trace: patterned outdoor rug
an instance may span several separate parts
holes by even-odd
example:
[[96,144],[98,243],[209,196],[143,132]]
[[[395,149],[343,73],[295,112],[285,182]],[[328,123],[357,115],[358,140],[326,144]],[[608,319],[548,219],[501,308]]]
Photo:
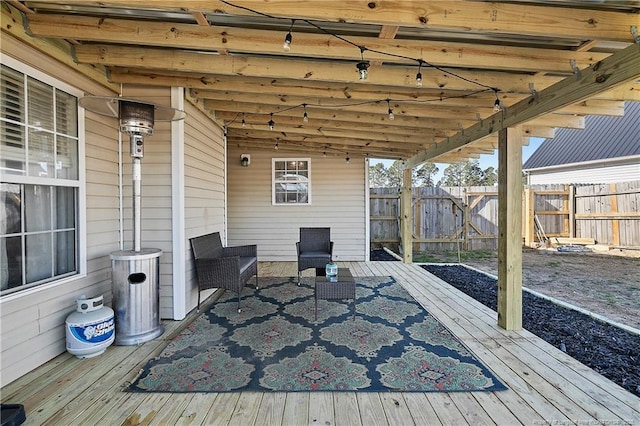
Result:
[[427,312],[391,277],[357,277],[357,300],[356,317],[353,321],[350,301],[318,301],[318,322],[314,318],[314,290],[310,276],[299,287],[292,278],[260,278],[260,290],[245,288],[241,304],[242,312],[238,314],[235,296],[228,292],[215,302],[167,345],[159,356],[149,361],[129,389],[141,392],[222,392],[245,391],[448,391],[493,391],[507,389],[453,335]]

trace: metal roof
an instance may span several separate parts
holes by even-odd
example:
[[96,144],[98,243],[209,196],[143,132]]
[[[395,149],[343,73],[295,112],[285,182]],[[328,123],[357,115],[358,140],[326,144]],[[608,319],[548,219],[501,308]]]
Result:
[[625,113],[623,117],[592,116],[586,116],[586,126],[584,130],[577,129],[559,129],[554,139],[546,139],[524,164],[523,169],[534,169],[552,166],[640,155],[640,102],[625,102]]

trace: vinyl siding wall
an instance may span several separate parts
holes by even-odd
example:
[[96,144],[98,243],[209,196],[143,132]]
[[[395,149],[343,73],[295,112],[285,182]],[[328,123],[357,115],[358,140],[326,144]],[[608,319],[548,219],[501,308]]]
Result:
[[565,167],[551,168],[547,169],[533,170],[529,171],[529,184],[535,185],[540,184],[553,184],[608,183],[632,181],[640,179],[640,157],[623,161],[611,161],[604,163],[597,163],[586,165],[577,164]]
[[[206,115],[190,104],[186,104],[185,108],[188,115],[185,121],[185,145],[184,149],[185,173],[184,185],[185,203],[185,231],[186,239],[211,232],[220,232],[224,239],[225,217],[225,160],[224,139],[223,130]],[[196,306],[197,300],[197,287],[190,246],[187,240],[186,245],[186,266],[185,270],[187,311]]]
[[[118,135],[116,121],[87,112],[85,116],[86,200],[86,228],[81,231],[85,233],[87,252],[86,276],[70,279],[60,284],[44,286],[21,293],[9,295],[0,299],[0,386],[5,385],[65,351],[65,318],[75,310],[75,300],[82,295],[92,297],[103,294],[107,305],[111,305],[111,265],[109,253],[119,248],[119,236],[117,142]],[[2,52],[28,65],[41,70],[50,76],[84,91],[89,94],[107,96],[113,94],[93,83],[71,69],[56,62],[10,37],[3,37],[1,48]]]
[[[266,151],[240,151],[230,147],[228,154],[228,202],[229,206],[228,221],[229,245],[257,244],[259,261],[296,261],[295,242],[299,240],[299,227],[331,227],[331,235],[334,242],[334,259],[340,261],[364,261],[366,251],[366,211],[365,160],[353,159],[347,165],[343,157],[333,157],[311,156],[311,205],[272,205],[272,158],[309,158],[304,154],[272,150]],[[240,156],[243,152],[251,155],[251,164],[247,167],[240,166]]]

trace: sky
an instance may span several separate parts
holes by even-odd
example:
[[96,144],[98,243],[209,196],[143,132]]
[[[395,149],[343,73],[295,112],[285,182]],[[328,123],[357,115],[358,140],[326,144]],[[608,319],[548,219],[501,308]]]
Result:
[[[492,154],[484,154],[479,157],[478,160],[480,168],[484,170],[489,167],[494,167],[494,169],[498,169],[498,154],[497,150]],[[523,164],[540,145],[544,140],[544,138],[529,138],[529,145],[523,146],[523,150],[522,154],[523,160]],[[450,164],[444,163],[435,163],[439,170],[434,179],[436,182],[442,178],[444,169]],[[395,160],[386,160],[372,158],[369,163],[373,165],[381,162],[388,168]]]

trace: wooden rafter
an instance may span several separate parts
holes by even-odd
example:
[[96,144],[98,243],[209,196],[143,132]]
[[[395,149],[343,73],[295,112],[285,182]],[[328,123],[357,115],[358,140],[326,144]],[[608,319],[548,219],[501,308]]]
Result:
[[480,122],[451,138],[444,141],[437,147],[413,157],[406,162],[406,167],[413,167],[431,158],[463,146],[470,142],[504,129],[514,126],[544,114],[578,102],[616,85],[640,78],[640,43],[630,46],[582,72],[580,77],[569,78],[559,82],[512,106],[505,112],[499,112],[493,115],[490,120]]

